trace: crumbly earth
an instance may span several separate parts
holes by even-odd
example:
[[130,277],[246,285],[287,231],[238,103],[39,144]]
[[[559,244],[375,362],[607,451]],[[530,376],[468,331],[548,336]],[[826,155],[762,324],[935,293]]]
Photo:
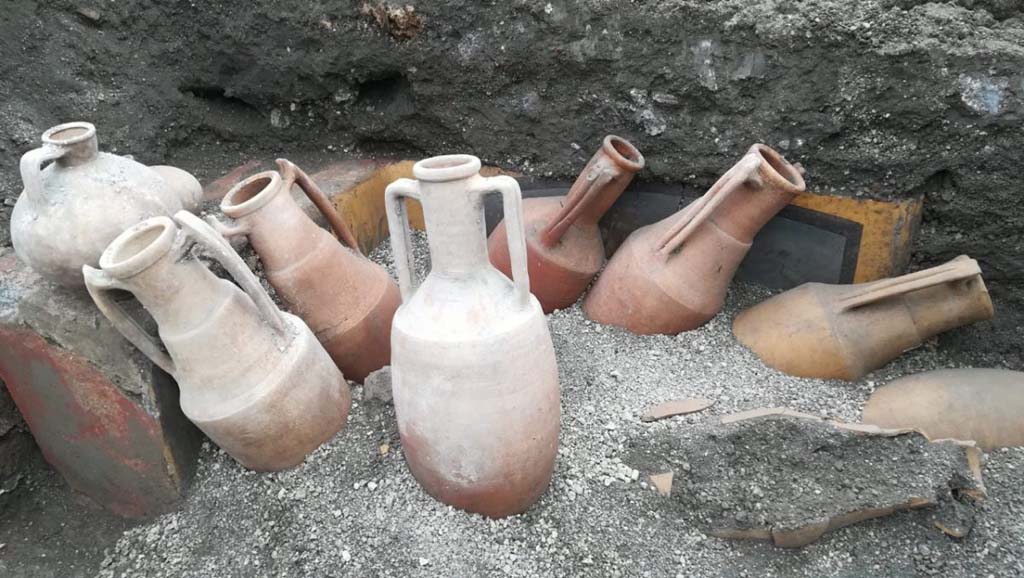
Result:
[[[735,542],[708,537],[684,516],[677,515],[628,462],[631,442],[658,432],[685,431],[712,416],[765,406],[783,406],[853,422],[874,386],[915,371],[953,366],[975,354],[929,345],[910,352],[888,366],[855,383],[793,378],[768,369],[731,337],[730,322],[738,311],[766,297],[765,290],[738,284],[729,292],[725,311],[704,327],[678,336],[636,336],[586,321],[577,305],[548,317],[559,363],[562,389],[562,433],[553,484],[539,502],[523,515],[495,521],[461,512],[434,501],[419,488],[403,461],[393,406],[356,400],[346,429],[293,470],[269,475],[246,471],[214,446],[206,446],[193,489],[182,510],[129,530],[106,556],[96,574],[102,578],[118,577],[451,576],[694,576],[952,576],[1019,576],[1024,570],[1024,498],[1024,448],[990,454],[984,477],[990,497],[981,505],[973,532],[961,541],[949,538],[932,527],[928,511],[907,512],[841,529],[798,551],[786,551],[763,543]],[[638,420],[647,406],[667,399],[703,396],[718,402],[706,412],[650,423]],[[415,236],[418,269],[426,263],[424,235]],[[386,264],[389,254],[381,248],[373,256]]]
[[822,193],[879,198],[926,197],[917,261],[934,265],[966,252],[981,261],[987,277],[1024,302],[1017,285],[1024,276],[1024,216],[1015,203],[1024,187],[1020,164],[1024,102],[1024,5],[1018,0],[633,0],[518,0],[510,2],[349,1],[295,0],[284,7],[279,0],[160,2],[149,0],[6,0],[0,28],[0,245],[8,244],[6,220],[21,188],[17,158],[38,144],[41,131],[60,122],[85,119],[97,124],[102,148],[149,164],[174,163],[206,179],[225,167],[305,147],[326,154],[402,155],[409,158],[468,151],[491,163],[530,174],[572,179],[606,133],[619,134],[637,144],[648,164],[639,178],[682,185],[690,198],[703,191],[755,141],[771,145],[808,168],[808,188]]
[[[966,447],[955,441],[931,443],[922,434],[868,435],[835,426],[831,422],[792,416],[772,415],[723,424],[716,418],[707,418],[703,423],[654,432],[646,430],[630,441],[629,462],[648,474],[673,472],[670,512],[712,534],[724,531],[768,530],[779,532],[792,532],[852,513],[892,507],[905,508],[919,500],[944,506],[980,486],[971,474]],[[970,516],[972,501],[963,497],[964,507],[949,506],[954,511]]]

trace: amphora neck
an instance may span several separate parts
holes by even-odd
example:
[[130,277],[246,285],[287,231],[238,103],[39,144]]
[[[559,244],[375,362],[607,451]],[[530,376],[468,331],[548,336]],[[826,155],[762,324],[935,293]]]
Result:
[[446,155],[418,161],[413,169],[414,175],[420,182],[420,191],[431,256],[431,270],[444,274],[465,274],[489,266],[483,205],[480,193],[472,187],[474,180],[479,178],[480,160],[472,155]]

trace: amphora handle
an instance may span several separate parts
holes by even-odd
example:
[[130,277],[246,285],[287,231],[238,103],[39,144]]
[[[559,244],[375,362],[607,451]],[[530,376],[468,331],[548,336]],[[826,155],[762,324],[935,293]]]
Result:
[[[605,211],[615,201],[608,198],[613,192],[617,198],[639,170],[645,166],[644,156],[628,140],[609,134],[604,140],[601,148],[589,161],[566,195],[564,203],[560,210],[539,233],[540,242],[548,247],[553,247],[559,243],[567,230],[581,217],[603,203]],[[621,181],[613,186],[616,180]]]
[[131,291],[128,287],[104,271],[83,264],[82,272],[87,290],[100,311],[124,337],[165,372],[174,376],[176,372],[175,363],[164,350],[159,339],[145,330],[118,304],[109,295],[110,290],[122,290]]
[[209,251],[212,257],[221,264],[253,302],[267,323],[282,337],[288,337],[287,324],[281,312],[261,285],[256,277],[225,239],[208,224],[188,211],[181,210],[174,214],[174,220],[185,229],[197,242]]
[[275,160],[283,177],[282,193],[289,193],[291,185],[294,181],[324,217],[341,242],[357,253],[361,254],[356,238],[335,208],[328,197],[310,177],[298,166],[286,159],[280,158]]
[[385,194],[385,205],[391,241],[403,304],[409,300],[416,288],[413,272],[414,268],[411,233],[407,209],[404,199],[411,198],[419,201],[421,197],[418,182],[412,179],[402,178],[393,182],[386,187]]
[[58,159],[65,155],[67,151],[64,147],[47,143],[39,148],[28,151],[20,159],[20,171],[26,197],[34,204],[43,204],[47,202],[42,189],[42,165],[47,162]]
[[507,176],[495,176],[495,177],[475,179],[470,189],[481,196],[480,202],[482,211],[482,196],[488,193],[497,192],[501,194],[503,201],[503,215],[506,226],[507,245],[509,250],[516,305],[521,308],[529,306],[530,290],[525,232],[523,222],[523,215],[521,191],[518,183],[514,178]]
[[677,250],[714,212],[728,197],[744,185],[756,188],[763,186],[759,171],[762,161],[760,155],[747,154],[724,174],[719,179],[706,193],[683,209],[678,220],[661,238],[655,248],[656,253],[668,255]]
[[966,279],[980,275],[981,271],[977,261],[963,255],[945,264],[899,277],[868,283],[838,300],[838,312],[844,312],[896,296],[934,286]]

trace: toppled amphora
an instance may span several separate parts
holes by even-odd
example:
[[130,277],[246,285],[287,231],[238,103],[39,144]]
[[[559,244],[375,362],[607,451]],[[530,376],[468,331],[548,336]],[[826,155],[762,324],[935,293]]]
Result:
[[[236,252],[206,222],[182,210],[174,218],[154,217],[131,227],[113,241],[100,258],[100,269],[82,267],[87,289],[101,311],[125,337],[178,382],[182,412],[225,451],[247,468],[264,471],[284,469],[299,464],[305,456],[344,427],[350,405],[350,393],[345,379],[306,325],[297,317],[279,310]],[[157,322],[159,338],[146,332],[125,311],[110,290],[123,290],[132,293]],[[238,285],[215,276],[191,249],[197,243],[231,275]]]
[[[371,372],[389,363],[391,322],[400,301],[398,286],[385,270],[362,255],[354,236],[319,187],[299,167],[284,159],[277,159],[280,172],[272,171],[261,172],[240,182],[227,193],[221,203],[222,212],[236,221],[236,226],[225,226],[211,218],[211,223],[225,236],[246,235],[261,259],[268,280],[291,310],[306,322],[348,379],[360,382]],[[316,225],[297,204],[290,192],[295,182],[322,213],[338,238]]]
[[864,407],[863,422],[891,428],[917,428],[930,439],[953,439],[974,441],[982,450],[991,451],[998,448],[1024,445],[1024,372],[996,369],[974,368],[961,368],[929,371],[900,378],[876,390]]
[[82,265],[96,266],[101,254],[110,242],[127,228],[148,217],[173,214],[180,209],[193,210],[202,200],[202,188],[196,179],[184,171],[170,166],[145,166],[129,158],[99,151],[95,125],[85,122],[73,122],[54,126],[42,134],[43,146],[25,153],[21,159],[20,168],[24,189],[17,201],[11,216],[11,239],[18,257],[43,277],[66,286],[82,286]]
[[[412,167],[416,180],[399,179],[386,188],[386,208],[403,301],[394,319],[392,335],[392,376],[393,396],[405,457],[415,478],[432,497],[455,507],[495,518],[523,512],[540,497],[550,483],[557,447],[560,415],[558,374],[552,341],[538,300],[530,294],[519,185],[512,177],[485,178],[479,175],[480,159],[469,155],[448,155],[421,160]],[[497,191],[502,195],[514,281],[499,273],[488,261],[483,204],[484,196]],[[418,287],[414,284],[409,225],[403,197],[418,199],[422,205],[431,254],[431,271]]]
[[[638,171],[644,167],[644,157],[630,142],[610,134],[584,168],[565,197],[532,198],[523,201],[523,207],[531,293],[537,297],[545,313],[573,305],[605,263],[605,250],[597,223],[614,203]],[[487,240],[491,264],[511,278],[511,266],[504,222],[500,222]]]
[[750,248],[755,234],[805,187],[801,171],[768,146],[756,144],[703,195],[676,214],[632,233],[617,251],[584,300],[584,313],[594,321],[623,327],[637,334],[674,334],[699,327],[716,315],[723,305],[725,294],[737,268]]
[[790,375],[828,379],[856,380],[941,332],[993,317],[993,308],[977,262],[965,256],[961,256],[943,265],[895,278],[853,285],[836,285],[808,283],[775,296],[739,314],[732,325],[737,339],[756,353],[764,363]]

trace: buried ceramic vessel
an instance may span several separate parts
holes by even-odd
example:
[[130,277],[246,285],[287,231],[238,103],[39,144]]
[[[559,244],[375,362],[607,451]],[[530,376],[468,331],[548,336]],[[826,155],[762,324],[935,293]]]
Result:
[[128,158],[99,152],[95,126],[85,122],[73,122],[52,127],[42,135],[43,146],[28,152],[21,158],[20,169],[24,187],[11,216],[11,238],[17,255],[43,277],[67,286],[82,286],[82,265],[96,266],[100,255],[110,242],[127,228],[150,216],[169,215],[181,209],[191,210],[198,206],[203,191],[197,180],[185,171],[169,166],[148,167]]
[[[225,226],[210,218],[216,229],[226,236],[245,234],[262,260],[267,279],[292,311],[306,322],[348,379],[360,382],[371,372],[389,364],[391,321],[401,300],[397,284],[382,267],[365,258],[360,252],[354,236],[319,187],[299,168],[287,160],[278,159],[279,172],[266,171],[247,178],[231,189],[220,203],[222,212],[236,221],[235,226]],[[295,182],[324,216],[338,238],[316,225],[297,204],[290,192]]]
[[775,296],[739,314],[733,323],[733,332],[738,340],[757,354],[764,363],[790,375],[828,379],[855,380],[884,365],[933,336],[953,328],[991,318],[993,314],[992,304],[976,261],[964,255],[943,265],[895,278],[854,285],[836,285],[808,283]]
[[[264,471],[284,469],[299,464],[307,454],[332,437],[344,425],[350,406],[350,392],[343,376],[302,320],[277,308],[252,273],[224,239],[199,218],[182,210],[171,218],[153,217],[128,229],[111,243],[100,258],[100,269],[83,266],[86,285],[98,307],[123,335],[178,382],[182,412],[232,457],[248,468]],[[157,323],[159,338],[146,332],[124,310],[110,290],[130,291]],[[191,249],[197,243],[233,277],[237,284],[215,276]]]
[[725,294],[736,270],[751,246],[755,234],[777,213],[805,188],[801,170],[769,147],[759,144],[751,147],[745,156],[719,179],[707,193],[671,217],[639,229],[630,235],[613,256],[582,304],[585,314],[594,321],[623,327],[636,334],[674,334],[699,327],[716,315],[723,305]]
[[[580,174],[565,197],[532,198],[523,200],[523,219],[526,236],[530,290],[538,299],[545,313],[570,306],[576,301],[605,263],[605,251],[598,225],[599,220],[611,207],[644,164],[644,157],[630,142],[610,134]],[[488,246],[491,263],[507,276],[511,277],[511,266],[504,221],[489,235]]]
[[982,450],[989,451],[1003,447],[1024,446],[1024,372],[996,369],[963,368],[929,371],[900,378],[875,391],[864,407],[863,422],[891,428],[915,428],[931,439],[955,439],[975,442]]
[[[485,178],[479,175],[480,160],[471,155],[450,155],[421,160],[412,168],[416,180],[399,179],[386,188],[386,208],[403,301],[394,319],[392,334],[392,379],[394,403],[405,456],[413,475],[431,496],[460,509],[496,517],[522,512],[537,500],[549,484],[557,451],[560,412],[558,374],[551,337],[538,300],[530,294],[521,213],[520,189],[514,179],[504,176]],[[493,267],[488,261],[483,206],[484,196],[493,191],[502,195],[513,274],[512,282]],[[431,271],[418,287],[414,284],[410,232],[404,197],[414,198],[422,204],[431,257]]]

